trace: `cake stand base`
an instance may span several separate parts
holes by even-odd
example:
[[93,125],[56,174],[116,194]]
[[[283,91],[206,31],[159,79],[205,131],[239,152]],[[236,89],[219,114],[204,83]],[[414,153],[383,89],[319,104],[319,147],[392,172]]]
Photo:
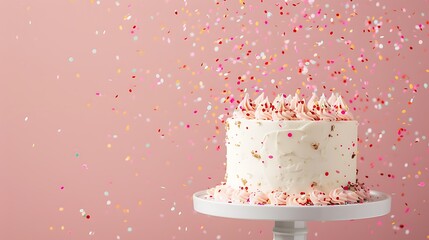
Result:
[[325,221],[352,220],[370,218],[386,215],[390,212],[391,206],[391,197],[387,194],[375,191],[371,191],[369,201],[362,203],[342,205],[320,206],[288,206],[260,205],[240,204],[220,202],[212,199],[207,199],[206,191],[194,193],[193,198],[194,208],[197,212],[213,216],[241,219],[264,220],[274,220],[275,224],[273,231],[273,236],[274,240],[306,240],[308,232],[306,222],[309,221]]
[[273,232],[274,240],[306,240],[307,238],[308,231],[307,230],[307,225],[305,221],[275,221],[275,225],[273,229]]

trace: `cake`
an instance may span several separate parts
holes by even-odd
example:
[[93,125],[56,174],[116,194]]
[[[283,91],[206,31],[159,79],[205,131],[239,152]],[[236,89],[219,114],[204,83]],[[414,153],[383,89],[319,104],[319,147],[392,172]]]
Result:
[[309,100],[299,98],[297,94],[293,96],[278,95],[271,103],[263,93],[252,101],[247,93],[235,110],[232,116],[225,120],[226,136],[225,140],[226,148],[226,167],[225,182],[208,190],[208,197],[220,201],[235,203],[266,205],[332,205],[358,203],[366,201],[369,197],[369,191],[365,185],[357,182],[357,138],[358,122],[354,120],[352,115],[342,97],[333,93],[327,99],[324,94],[319,98],[314,92]]

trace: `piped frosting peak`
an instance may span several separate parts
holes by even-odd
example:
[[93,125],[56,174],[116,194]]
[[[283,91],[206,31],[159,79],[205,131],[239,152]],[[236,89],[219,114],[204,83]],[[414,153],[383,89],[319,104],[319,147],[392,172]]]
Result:
[[307,102],[305,98],[300,98],[296,93],[294,96],[290,95],[278,94],[272,102],[262,93],[253,101],[250,98],[247,92],[244,97],[235,110],[233,114],[233,118],[240,118],[262,120],[276,120],[274,121],[284,120],[331,121],[342,121],[353,120],[353,116],[349,110],[342,97],[333,93],[332,93],[328,99],[323,93],[319,98],[315,92]]

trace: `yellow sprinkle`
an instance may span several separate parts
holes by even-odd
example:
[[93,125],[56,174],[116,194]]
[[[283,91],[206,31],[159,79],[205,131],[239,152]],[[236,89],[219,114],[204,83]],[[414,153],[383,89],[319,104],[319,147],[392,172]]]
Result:
[[116,203],[115,208],[119,209],[121,207],[119,206],[121,205],[117,204]]
[[[429,69],[424,70],[428,73],[429,73]],[[429,236],[429,235],[428,234],[428,236]]]
[[399,78],[396,74],[395,76],[395,80],[398,80]]
[[128,156],[125,158],[125,161],[129,161],[131,158],[132,157]]
[[405,112],[406,114],[406,110],[404,108],[401,112],[404,114]]
[[61,211],[64,211],[64,209],[65,208],[61,207],[60,206],[59,211],[63,212]]
[[110,144],[111,143],[107,144],[107,148],[111,148],[113,146]]
[[383,56],[381,55],[379,55],[379,60],[383,60]]
[[122,31],[123,30],[123,26],[121,25],[120,24],[118,28],[120,28],[118,29]]
[[50,226],[49,229],[50,230],[52,231],[54,229],[53,226]]
[[64,230],[66,228],[63,226],[61,226],[61,230]]
[[121,69],[119,68],[116,70],[117,74],[120,74],[121,73]]
[[255,23],[255,26],[259,26],[259,22],[257,20]]
[[123,213],[129,213],[131,211],[128,209],[123,209]]
[[200,171],[202,170],[202,166],[198,166],[197,168],[199,172]]
[[142,201],[141,200],[139,201],[138,202],[139,207],[141,204],[142,206]]
[[410,89],[413,89],[413,84],[410,83],[409,86]]
[[80,74],[78,73],[77,72],[75,76],[77,77],[75,78],[80,78]]
[[130,125],[126,125],[125,131],[129,131],[130,129]]
[[423,174],[422,173],[420,170],[416,173],[419,175]]
[[325,28],[321,27],[320,26],[319,31],[323,31],[324,29]]

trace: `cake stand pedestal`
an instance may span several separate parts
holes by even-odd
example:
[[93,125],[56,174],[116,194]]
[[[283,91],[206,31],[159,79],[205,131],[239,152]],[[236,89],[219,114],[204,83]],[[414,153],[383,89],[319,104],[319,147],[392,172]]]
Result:
[[391,197],[385,193],[374,191],[370,191],[370,198],[368,202],[362,203],[344,205],[318,206],[285,206],[263,205],[255,205],[228,203],[216,201],[211,199],[206,199],[206,191],[201,191],[193,194],[193,202],[195,211],[212,216],[241,219],[262,220],[274,220],[275,224],[273,230],[273,240],[307,240],[307,231],[306,221],[326,221],[349,220],[371,218],[385,215],[389,213],[391,208]]

